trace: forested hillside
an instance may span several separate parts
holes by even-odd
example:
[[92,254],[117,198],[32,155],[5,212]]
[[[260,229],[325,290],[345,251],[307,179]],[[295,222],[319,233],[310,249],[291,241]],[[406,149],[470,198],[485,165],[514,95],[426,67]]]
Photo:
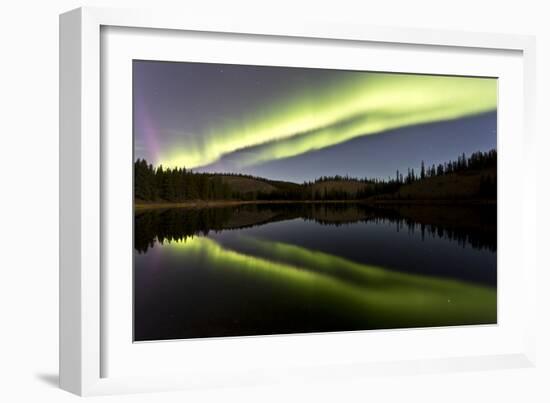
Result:
[[443,200],[496,199],[497,179],[497,158],[496,149],[485,152],[477,152],[468,157],[463,154],[455,160],[435,165],[426,165],[423,161],[418,169],[409,168],[406,174],[396,171],[395,177],[383,180],[376,178],[355,178],[337,175],[320,177],[314,181],[304,182],[300,184],[273,180],[249,175],[226,173],[199,173],[183,168],[173,169],[153,166],[144,160],[138,159],[134,165],[134,179],[135,199],[138,203],[157,202],[165,202],[174,203],[192,201],[252,201],[256,200],[269,201],[327,201],[350,200]]

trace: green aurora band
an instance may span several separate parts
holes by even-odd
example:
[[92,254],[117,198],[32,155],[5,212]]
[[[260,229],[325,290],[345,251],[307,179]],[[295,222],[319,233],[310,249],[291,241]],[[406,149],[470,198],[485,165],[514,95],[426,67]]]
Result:
[[359,323],[368,323],[383,327],[406,327],[454,325],[459,324],[483,324],[496,323],[496,289],[453,280],[396,272],[379,267],[357,263],[340,257],[287,244],[244,237],[240,239],[249,251],[253,249],[259,256],[248,254],[225,248],[211,238],[199,236],[185,240],[166,243],[162,246],[178,254],[184,254],[186,259],[200,259],[217,270],[223,270],[227,274],[247,275],[256,282],[265,282],[267,287],[281,287],[304,297],[310,304],[312,295],[328,311],[336,311],[340,315],[348,316]]
[[272,160],[290,157],[331,146],[362,136],[407,126],[459,118],[495,110],[497,105],[497,80],[490,78],[482,78],[354,72],[342,72],[343,79],[329,83],[321,88],[311,88],[303,89],[283,101],[267,105],[258,105],[257,109],[243,116],[235,117],[220,127],[210,127],[202,133],[200,144],[183,143],[174,145],[158,159],[164,167],[180,167],[195,168],[214,163],[225,155],[254,146],[254,151],[239,159],[240,166],[244,167]]

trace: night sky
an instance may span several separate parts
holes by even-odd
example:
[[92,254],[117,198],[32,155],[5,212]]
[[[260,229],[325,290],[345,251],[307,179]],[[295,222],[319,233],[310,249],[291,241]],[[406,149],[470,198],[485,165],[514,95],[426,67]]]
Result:
[[497,83],[496,79],[378,73],[296,68],[150,61],[133,61],[133,87],[135,158],[143,158],[154,165],[191,168],[196,171],[244,173],[297,182],[335,174],[365,177],[394,178],[396,169],[406,172],[408,167],[418,168],[422,159],[429,164],[443,162],[474,151],[496,148],[496,127]]

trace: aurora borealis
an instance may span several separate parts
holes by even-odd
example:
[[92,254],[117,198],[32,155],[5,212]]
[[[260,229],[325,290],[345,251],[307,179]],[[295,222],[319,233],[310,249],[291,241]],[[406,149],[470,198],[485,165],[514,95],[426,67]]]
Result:
[[[431,132],[440,132],[434,146],[418,144],[423,153],[415,156],[434,162],[461,153],[492,147],[496,144],[497,80],[482,78],[396,74],[295,68],[145,61],[134,61],[134,124],[135,158],[143,158],[154,165],[191,168],[200,171],[220,171],[259,174],[273,178],[295,180],[334,173],[364,176],[370,173],[360,171],[367,168],[381,176],[393,174],[396,168],[405,169],[407,164],[417,164],[418,160],[403,158],[399,161],[404,167],[394,165],[389,172],[373,162],[346,167],[346,153],[338,150],[344,145],[357,140],[366,151],[370,143],[359,140],[383,135],[389,144],[386,149],[398,147],[395,137],[403,136],[414,127],[421,128],[429,124]],[[319,162],[307,159],[319,151],[325,153],[325,172],[318,172]],[[300,167],[309,174],[281,173],[280,168],[286,164]],[[461,149],[454,148],[452,136],[461,136]],[[469,124],[468,133],[461,128]]]

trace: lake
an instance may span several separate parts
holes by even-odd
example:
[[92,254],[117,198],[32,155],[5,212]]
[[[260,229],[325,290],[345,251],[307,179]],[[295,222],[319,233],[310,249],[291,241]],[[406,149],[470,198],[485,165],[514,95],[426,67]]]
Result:
[[379,207],[350,203],[238,204],[224,207],[135,210],[134,267],[134,340],[139,341],[215,337],[464,325],[494,324],[497,320],[496,206],[478,206],[412,205]]

